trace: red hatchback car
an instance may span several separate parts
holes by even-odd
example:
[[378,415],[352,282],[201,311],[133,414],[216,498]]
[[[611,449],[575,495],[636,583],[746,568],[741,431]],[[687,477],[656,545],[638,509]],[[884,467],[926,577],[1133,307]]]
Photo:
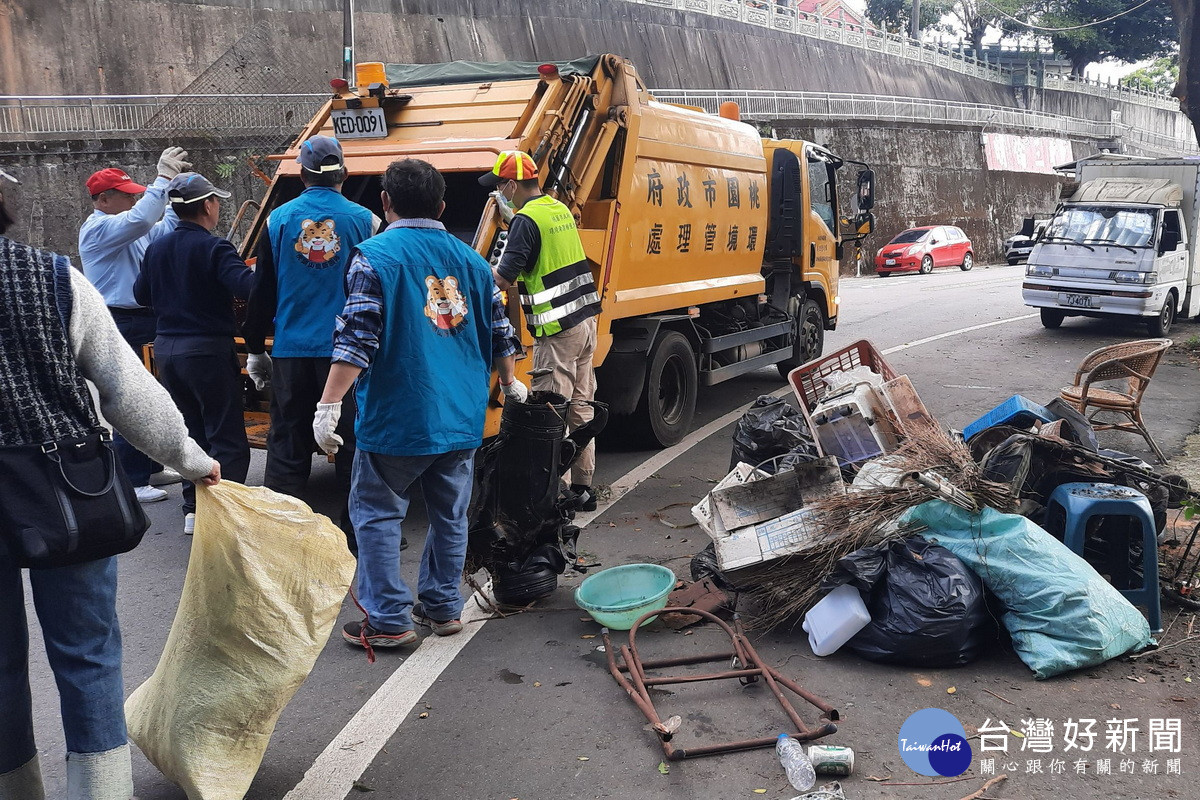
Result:
[[951,226],[927,226],[906,230],[895,237],[878,252],[875,259],[875,270],[880,277],[885,277],[893,272],[917,271],[927,275],[934,267],[959,266],[964,272],[973,268],[973,245],[961,229]]

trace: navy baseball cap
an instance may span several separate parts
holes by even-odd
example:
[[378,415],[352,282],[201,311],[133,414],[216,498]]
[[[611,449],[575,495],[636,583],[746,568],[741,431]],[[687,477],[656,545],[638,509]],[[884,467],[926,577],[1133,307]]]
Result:
[[[306,171],[317,173],[328,172],[341,169],[344,163],[343,149],[336,138],[321,135],[317,135],[308,139],[301,145],[300,154],[296,159]],[[324,164],[331,156],[335,156],[337,160],[336,164]]]
[[223,199],[231,198],[231,193],[219,189],[201,174],[193,172],[185,172],[178,175],[170,181],[167,188],[168,200],[173,203],[193,203],[214,196]]

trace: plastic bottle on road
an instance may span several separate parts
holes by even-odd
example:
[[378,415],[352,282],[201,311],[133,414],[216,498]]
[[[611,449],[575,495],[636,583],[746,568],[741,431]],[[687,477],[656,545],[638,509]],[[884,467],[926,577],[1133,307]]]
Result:
[[791,784],[794,788],[802,792],[812,788],[816,780],[815,770],[805,751],[804,746],[786,733],[782,733],[777,738],[777,754]]

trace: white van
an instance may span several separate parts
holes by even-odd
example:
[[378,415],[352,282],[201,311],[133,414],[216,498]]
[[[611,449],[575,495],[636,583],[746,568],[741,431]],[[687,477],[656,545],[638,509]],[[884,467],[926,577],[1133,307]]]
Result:
[[[1200,312],[1200,268],[1195,255],[1197,182],[1200,178],[1200,158],[1119,161],[1108,159],[1081,160],[1077,165],[1078,189],[1062,202],[1038,238],[1029,257],[1022,292],[1025,305],[1039,308],[1043,326],[1057,329],[1068,316],[1143,318],[1150,337],[1165,337],[1178,315],[1190,318]],[[1034,220],[1026,219],[1026,227],[1032,235]]]

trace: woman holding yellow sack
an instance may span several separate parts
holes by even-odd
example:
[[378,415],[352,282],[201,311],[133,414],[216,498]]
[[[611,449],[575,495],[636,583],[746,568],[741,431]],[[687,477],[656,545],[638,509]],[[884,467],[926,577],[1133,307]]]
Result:
[[[0,462],[13,464],[19,454],[32,451],[67,460],[68,443],[94,439],[102,461],[107,445],[85,380],[95,384],[103,414],[134,446],[188,478],[212,485],[220,480],[220,466],[188,437],[181,414],[122,338],[98,291],[65,258],[0,236]],[[133,788],[123,704],[122,653],[116,610],[117,560],[111,556],[29,570],[29,581],[50,664],[59,690],[67,753],[67,800],[130,800]],[[34,739],[28,663],[29,638],[20,564],[40,554],[30,543],[55,542],[55,508],[45,509],[46,532],[13,523],[13,510],[29,498],[11,497],[12,483],[0,484],[0,800],[41,800],[45,797]],[[4,181],[16,181],[0,170],[0,235],[13,223],[4,206]],[[114,481],[129,484],[123,473],[110,471]],[[134,545],[145,527],[140,530],[118,553]]]

